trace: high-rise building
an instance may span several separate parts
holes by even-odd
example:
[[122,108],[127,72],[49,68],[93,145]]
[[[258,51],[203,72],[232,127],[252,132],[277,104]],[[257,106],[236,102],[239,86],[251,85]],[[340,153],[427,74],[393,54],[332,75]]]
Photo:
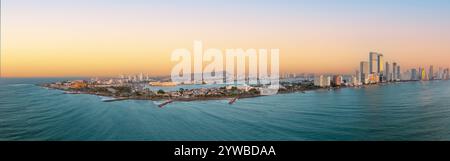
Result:
[[377,73],[382,74],[383,74],[384,70],[384,66],[383,62],[384,64],[383,54],[379,53],[378,55],[377,62]]
[[444,75],[443,70],[443,68],[441,67],[440,66],[437,74],[437,79],[438,79],[442,80],[443,78],[443,73]]
[[442,76],[442,80],[448,80],[449,78],[449,69],[447,68],[448,69],[443,69]]
[[433,80],[434,78],[434,68],[432,64],[429,69],[429,74],[428,72],[429,80]]
[[443,75],[444,78],[442,79],[446,80],[450,79],[449,75],[450,77],[450,72],[449,68],[445,68],[447,69],[444,69],[444,75],[443,73],[444,77]]
[[448,72],[448,70],[447,69],[443,69],[443,74],[442,79],[446,80],[447,78],[446,79]]
[[426,68],[421,68],[421,73],[420,71],[421,75],[421,80],[424,81],[428,79],[425,69]]
[[390,73],[391,73],[390,70],[390,66],[389,62],[386,62],[385,65],[385,73],[384,71],[385,75],[384,73],[385,78],[385,82],[386,81],[388,82],[392,80]]
[[447,67],[445,74],[444,73],[445,77],[444,75],[445,79],[446,80],[450,79],[450,69],[448,68]]
[[377,62],[377,71],[379,78],[379,82],[381,82],[385,81],[386,77],[385,79],[384,70],[384,66],[383,62],[384,64],[383,54],[379,53],[378,55]]
[[398,76],[397,71],[397,63],[395,62],[393,63],[393,67],[392,72],[393,70],[392,75],[393,75],[392,80],[393,81],[397,80],[397,74]]
[[415,69],[411,69],[411,80],[417,80],[418,79],[417,74],[417,70]]
[[370,52],[369,55],[369,74],[377,73],[378,67],[378,53],[374,52]]
[[401,80],[402,76],[401,78],[401,70],[400,66],[397,66],[397,71],[396,72],[397,76],[397,80]]
[[339,75],[337,75],[333,77],[333,83],[331,83],[335,86],[341,86],[341,85],[343,81],[343,77]]
[[422,69],[423,68],[419,67],[418,72],[418,80],[422,80]]
[[360,74],[361,73],[357,70],[356,69],[355,76],[358,82],[355,83],[361,82]]
[[368,76],[370,71],[369,70],[369,62],[363,61],[360,64],[360,79],[361,83],[366,84],[368,83]]

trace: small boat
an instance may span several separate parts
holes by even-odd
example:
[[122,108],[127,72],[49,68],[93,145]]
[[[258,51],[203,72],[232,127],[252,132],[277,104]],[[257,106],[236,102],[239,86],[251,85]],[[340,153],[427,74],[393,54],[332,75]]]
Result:
[[157,106],[161,108],[168,104],[172,103],[173,101],[174,100],[169,100]]

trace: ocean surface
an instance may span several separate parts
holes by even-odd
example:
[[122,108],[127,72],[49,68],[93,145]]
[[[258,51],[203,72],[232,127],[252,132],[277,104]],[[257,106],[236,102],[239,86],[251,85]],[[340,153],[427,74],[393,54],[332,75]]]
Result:
[[115,102],[102,102],[100,97],[92,95],[69,95],[57,90],[50,90],[34,85],[39,83],[50,82],[63,79],[0,79],[0,140],[160,140],[164,141],[173,140],[213,140],[254,140],[261,141],[284,140],[441,140],[450,140],[450,81],[396,83],[387,85],[378,85],[362,88],[346,88],[333,91],[321,90],[246,99],[239,100],[233,105],[229,105],[226,100],[188,102],[176,102],[163,108],[156,107],[161,102],[131,100]]

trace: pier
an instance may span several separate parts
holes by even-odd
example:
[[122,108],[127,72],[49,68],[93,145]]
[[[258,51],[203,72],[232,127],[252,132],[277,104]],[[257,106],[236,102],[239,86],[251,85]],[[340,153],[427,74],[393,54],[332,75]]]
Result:
[[111,98],[109,99],[102,99],[103,102],[112,102],[119,101],[128,100],[128,98]]
[[235,103],[239,98],[239,96],[236,96],[236,97],[230,100],[229,103],[231,105]]
[[157,106],[161,108],[162,108],[166,105],[171,103],[175,101],[172,100],[169,100],[159,105]]

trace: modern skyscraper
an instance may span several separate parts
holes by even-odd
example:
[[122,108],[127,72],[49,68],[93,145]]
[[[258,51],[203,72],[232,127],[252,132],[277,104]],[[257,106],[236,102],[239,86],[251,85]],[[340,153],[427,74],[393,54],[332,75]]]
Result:
[[393,80],[392,79],[390,75],[390,66],[389,62],[386,62],[385,65],[385,75],[384,73],[385,77],[385,81],[389,82],[389,81]]
[[397,76],[397,80],[401,80],[401,70],[400,66],[397,66],[397,71],[396,72]]
[[450,69],[448,68],[447,67],[445,74],[444,75],[446,76],[444,76],[446,80],[450,79]]
[[426,73],[425,68],[421,68],[421,72],[420,70],[421,76],[421,80],[424,81],[428,79]]
[[437,74],[437,79],[438,79],[442,80],[444,75],[443,76],[444,72],[443,74],[443,68],[441,67],[440,66]]
[[422,69],[423,68],[419,67],[418,72],[418,80],[422,80]]
[[369,62],[363,61],[360,64],[360,75],[361,83],[366,84],[367,82],[368,77],[369,73]]
[[429,74],[428,72],[429,80],[433,80],[434,78],[434,68],[432,64],[429,69]]
[[442,78],[443,80],[447,80],[448,78],[448,70],[447,69],[443,69],[443,74]]
[[381,82],[385,81],[386,77],[385,79],[384,72],[384,66],[383,62],[384,64],[383,54],[379,53],[378,55],[377,62],[377,72],[379,77],[379,81]]
[[377,62],[377,73],[382,74],[383,74],[384,70],[384,66],[383,62],[384,64],[383,54],[379,53],[378,55]]
[[370,52],[369,55],[369,74],[377,73],[378,67],[378,53],[374,52]]
[[417,78],[417,70],[415,69],[411,69],[411,80],[417,80],[418,76]]
[[397,79],[397,74],[398,76],[397,71],[397,64],[395,61],[393,64],[393,70],[392,68],[393,73],[392,76],[393,74],[392,81],[398,80]]

